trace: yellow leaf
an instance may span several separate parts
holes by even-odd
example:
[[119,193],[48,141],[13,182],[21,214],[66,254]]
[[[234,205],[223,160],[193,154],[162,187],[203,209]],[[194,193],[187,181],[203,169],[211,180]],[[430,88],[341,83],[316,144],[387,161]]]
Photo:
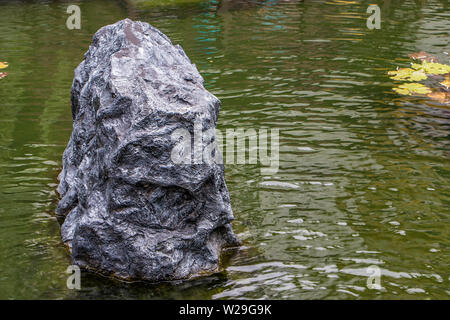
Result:
[[424,72],[428,74],[432,74],[434,75],[450,73],[450,65],[443,64],[430,62],[431,63],[427,63],[425,60],[422,64]]
[[0,62],[0,69],[3,69],[8,67],[8,62]]
[[450,67],[449,65],[431,62],[423,61],[422,64],[413,63],[412,62],[411,67],[416,70],[419,70],[427,74],[431,74],[434,75],[450,73]]
[[399,94],[405,95],[409,95],[410,94],[409,90],[400,88],[393,88],[393,90]]
[[421,94],[427,94],[431,93],[431,89],[422,84],[418,83],[406,83],[408,84],[403,84],[395,88],[393,88],[394,91],[400,94],[406,95]]
[[410,81],[419,81],[427,79],[427,75],[424,73],[420,71],[416,71],[412,73],[410,77]]
[[402,68],[395,71],[389,71],[388,74],[392,76],[391,79],[396,80],[405,81],[403,80],[410,81],[419,81],[427,79],[427,77],[425,73],[420,70],[416,70],[409,68]]

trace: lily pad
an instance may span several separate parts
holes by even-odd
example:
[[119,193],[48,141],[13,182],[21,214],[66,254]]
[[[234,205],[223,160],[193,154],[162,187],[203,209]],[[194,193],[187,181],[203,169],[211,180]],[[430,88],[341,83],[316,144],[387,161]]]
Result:
[[450,65],[442,64],[441,63],[429,62],[423,61],[422,64],[412,64],[412,68],[418,71],[423,72],[427,74],[434,75],[440,75],[450,73]]
[[387,74],[393,76],[390,78],[394,80],[407,81],[419,81],[427,79],[427,76],[423,71],[419,70],[415,70],[411,68],[402,68],[395,71],[389,71]]
[[432,92],[431,89],[422,84],[418,83],[408,83],[400,85],[397,87],[393,88],[394,91],[400,94],[404,95],[408,95],[419,94],[419,95],[424,94],[429,94]]

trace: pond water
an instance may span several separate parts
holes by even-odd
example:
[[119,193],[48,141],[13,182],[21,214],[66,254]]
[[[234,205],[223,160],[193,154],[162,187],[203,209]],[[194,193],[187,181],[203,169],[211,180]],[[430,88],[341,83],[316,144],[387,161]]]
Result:
[[[424,50],[448,64],[450,29],[450,9],[448,1],[381,1],[381,30],[368,30],[366,8],[374,1],[182,1],[163,6],[155,5],[140,9],[125,1],[79,1],[82,23],[80,31],[66,28],[67,4],[59,1],[2,1],[0,25],[0,61],[9,61],[9,75],[0,82],[0,299],[31,299],[83,298],[190,299],[268,298],[277,299],[449,299],[450,145],[450,107],[423,98],[399,96],[392,91],[393,82],[385,74],[399,66],[408,66],[408,53]],[[67,290],[66,283],[70,258],[60,239],[59,226],[55,217],[57,176],[61,169],[61,158],[71,133],[70,91],[74,68],[81,62],[93,35],[102,26],[126,18],[148,22],[160,29],[183,48],[205,78],[205,87],[222,100],[219,128],[280,129],[279,171],[272,175],[261,175],[260,165],[226,165],[226,178],[235,214],[234,229],[243,243],[242,247],[226,256],[223,272],[197,280],[163,284],[123,283],[87,273],[82,273],[82,290]],[[382,290],[368,289],[369,266],[379,267]]]

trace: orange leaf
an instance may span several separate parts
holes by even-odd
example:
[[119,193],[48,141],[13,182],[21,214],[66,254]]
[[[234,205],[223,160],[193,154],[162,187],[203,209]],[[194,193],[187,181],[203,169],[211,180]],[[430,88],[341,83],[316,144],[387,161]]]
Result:
[[442,92],[433,92],[426,95],[432,99],[444,104],[450,103],[450,93]]
[[443,85],[448,88],[450,88],[450,78],[448,78],[442,82],[440,83]]
[[436,57],[423,51],[420,52],[408,54],[408,57],[412,59],[423,61],[432,62],[436,62],[438,61]]

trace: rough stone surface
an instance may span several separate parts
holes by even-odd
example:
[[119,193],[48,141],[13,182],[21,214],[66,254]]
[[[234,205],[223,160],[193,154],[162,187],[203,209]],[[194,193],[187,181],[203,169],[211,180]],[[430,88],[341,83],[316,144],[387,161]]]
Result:
[[58,191],[62,198],[57,208],[57,216],[62,224],[61,230],[63,242],[69,246],[74,265],[124,279],[141,279],[153,281],[182,279],[218,271],[221,248],[239,244],[231,228],[233,214],[225,181],[223,164],[176,164],[171,161],[171,153],[176,143],[171,136],[174,130],[181,128],[193,133],[195,120],[199,118],[203,130],[215,128],[221,102],[203,87],[203,79],[179,45],[174,46],[162,32],[146,23],[126,19],[100,29],[95,35],[83,62],[76,68],[72,89],[73,132],[63,156],[63,169],[59,176]]

